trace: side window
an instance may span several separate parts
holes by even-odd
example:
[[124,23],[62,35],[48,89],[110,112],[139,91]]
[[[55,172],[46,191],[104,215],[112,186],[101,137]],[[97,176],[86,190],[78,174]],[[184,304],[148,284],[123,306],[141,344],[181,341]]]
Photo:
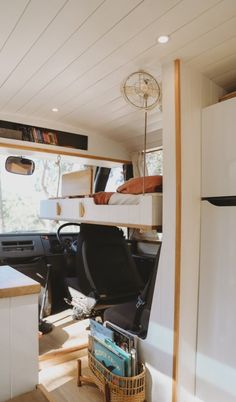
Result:
[[108,180],[106,186],[105,191],[108,192],[115,192],[118,187],[124,183],[124,179],[123,170],[122,166],[117,167],[111,168],[111,169]]
[[163,173],[163,151],[162,149],[158,149],[158,150],[146,152],[146,161],[148,173],[149,176],[156,175],[162,175]]
[[[0,155],[0,233],[23,231],[33,231],[37,230],[44,231],[51,231],[56,230],[57,226],[56,221],[41,220],[38,216],[39,206],[40,200],[46,199],[57,195],[57,188],[59,176],[59,170],[57,162],[54,157],[52,160],[47,159],[35,158],[35,173],[31,176],[25,176],[12,174],[6,171],[5,166],[6,155]],[[61,173],[64,173],[83,169],[83,164],[69,162],[61,160]]]

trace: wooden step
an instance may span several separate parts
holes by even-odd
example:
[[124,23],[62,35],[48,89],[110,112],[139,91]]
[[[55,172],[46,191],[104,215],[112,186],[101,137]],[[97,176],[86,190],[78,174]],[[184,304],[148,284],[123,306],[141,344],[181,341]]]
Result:
[[42,384],[39,384],[36,389],[30,392],[26,393],[14,398],[7,401],[6,402],[51,402],[55,402],[55,401],[51,396],[50,394]]

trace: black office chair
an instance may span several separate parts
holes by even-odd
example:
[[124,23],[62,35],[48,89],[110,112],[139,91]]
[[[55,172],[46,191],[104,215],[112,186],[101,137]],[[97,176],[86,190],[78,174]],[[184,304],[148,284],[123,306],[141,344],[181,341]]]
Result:
[[74,306],[74,318],[80,318],[91,315],[96,305],[96,309],[102,306],[116,304],[134,299],[140,292],[143,287],[143,283],[140,277],[129,248],[124,237],[123,231],[116,227],[90,224],[81,224],[77,240],[76,263],[75,276],[65,278],[65,282],[69,292],[70,303]]
[[104,315],[104,321],[108,321],[128,331],[130,331],[144,338],[146,337],[148,326],[152,302],[157,273],[159,262],[161,247],[161,243],[158,249],[154,267],[151,275],[149,279],[144,288],[138,296],[132,300],[126,303],[119,304],[111,307],[105,310]]

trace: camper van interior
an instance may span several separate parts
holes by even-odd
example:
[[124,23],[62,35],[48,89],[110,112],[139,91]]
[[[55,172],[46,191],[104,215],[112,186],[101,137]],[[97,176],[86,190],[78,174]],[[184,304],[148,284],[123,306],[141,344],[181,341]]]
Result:
[[235,135],[236,93],[236,0],[0,0],[0,402],[54,401],[59,402],[236,402],[236,323],[234,311],[236,300],[235,246],[236,208],[235,180],[236,176]]

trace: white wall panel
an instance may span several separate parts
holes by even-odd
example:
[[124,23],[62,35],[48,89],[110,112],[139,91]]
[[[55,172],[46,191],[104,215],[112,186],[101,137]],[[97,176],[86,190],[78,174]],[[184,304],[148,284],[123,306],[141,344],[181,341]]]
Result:
[[11,353],[11,348],[10,325],[10,316],[9,312],[10,308],[10,298],[0,299],[0,401],[3,402],[11,398],[11,363],[10,359]]
[[11,383],[12,393],[11,397],[14,397],[34,389],[36,384],[38,383],[38,309],[38,295],[29,295],[27,296],[20,296],[11,298],[11,352],[10,356],[11,372]]
[[147,338],[141,343],[141,347],[148,373],[147,377],[148,389],[147,400],[150,402],[171,402],[172,394],[172,374],[173,352],[174,299],[175,256],[175,148],[175,120],[174,97],[174,62],[163,66],[162,74],[163,76],[163,149],[163,159],[164,163],[163,170],[164,185],[163,198],[163,242],[153,299]]

